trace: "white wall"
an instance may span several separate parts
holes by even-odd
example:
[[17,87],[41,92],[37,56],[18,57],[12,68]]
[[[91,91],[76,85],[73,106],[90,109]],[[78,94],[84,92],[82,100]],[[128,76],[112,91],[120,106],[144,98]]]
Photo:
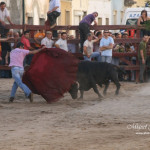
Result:
[[[125,11],[124,2],[124,0],[114,0],[110,1],[112,2],[111,6],[112,6],[111,10],[112,8],[112,16],[111,14],[112,21],[112,25],[120,25],[121,23],[121,19],[123,15],[124,14],[120,13]],[[115,22],[115,17],[114,17],[116,14],[116,20]]]
[[111,1],[109,0],[89,0],[88,5],[88,14],[89,14],[96,11],[99,13],[99,17],[98,15],[97,20],[98,18],[102,18],[102,25],[105,25],[106,23],[106,18],[109,18],[109,23],[111,26]]

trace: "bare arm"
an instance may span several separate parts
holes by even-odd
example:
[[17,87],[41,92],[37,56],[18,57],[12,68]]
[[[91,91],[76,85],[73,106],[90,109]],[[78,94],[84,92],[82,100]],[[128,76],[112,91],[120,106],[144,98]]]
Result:
[[10,39],[14,39],[12,37],[8,37],[6,38],[2,38],[1,37],[0,42],[4,42],[9,40]]
[[110,49],[113,49],[113,44],[111,43],[110,42],[109,46],[104,46],[100,47],[100,50],[103,51]]
[[13,25],[13,23],[11,21],[9,16],[8,15],[7,19],[10,24]]
[[57,48],[60,48],[58,44],[55,44],[56,49]]
[[137,24],[138,26],[142,26],[140,23],[141,20],[141,16],[138,20]]
[[143,50],[140,50],[140,54],[142,59],[142,63],[145,64],[145,62]]
[[83,50],[85,55],[86,55],[89,59],[90,55],[88,55],[87,51],[87,47],[85,46],[84,45]]
[[35,54],[46,48],[45,46],[40,49],[31,51],[30,50],[29,54]]
[[97,21],[95,19],[94,21],[94,25],[97,25]]
[[6,56],[5,57],[5,64],[8,65],[8,57],[10,56],[10,52],[7,52]]
[[97,38],[94,40],[93,39],[93,43],[97,42],[101,39]]

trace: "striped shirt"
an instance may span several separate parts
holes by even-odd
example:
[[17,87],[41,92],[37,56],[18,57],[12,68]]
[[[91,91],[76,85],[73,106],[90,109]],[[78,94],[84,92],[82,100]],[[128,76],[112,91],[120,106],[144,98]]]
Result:
[[29,50],[26,50],[17,48],[13,50],[12,50],[10,54],[10,62],[9,66],[12,67],[17,67],[15,66],[19,67],[22,67],[23,69],[23,63],[25,56],[29,54]]
[[58,7],[59,7],[59,8],[56,9],[57,12],[60,12],[60,6],[60,0],[51,0],[49,4],[49,11],[52,11],[53,8]]

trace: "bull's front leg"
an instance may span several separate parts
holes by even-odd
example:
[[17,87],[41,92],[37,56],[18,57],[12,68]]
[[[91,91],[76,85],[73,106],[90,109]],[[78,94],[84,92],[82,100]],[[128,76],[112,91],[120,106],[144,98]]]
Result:
[[110,80],[106,81],[105,86],[103,93],[105,96],[110,83],[109,81]]
[[97,93],[99,98],[102,99],[103,97],[99,92],[97,88],[96,83],[93,87],[94,92]]
[[80,99],[78,100],[83,99],[84,90],[80,90],[80,97],[77,99]]

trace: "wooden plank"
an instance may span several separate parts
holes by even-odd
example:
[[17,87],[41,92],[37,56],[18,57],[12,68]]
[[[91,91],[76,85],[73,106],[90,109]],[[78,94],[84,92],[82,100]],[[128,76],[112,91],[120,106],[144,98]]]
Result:
[[[142,29],[143,27],[136,26],[126,25],[100,25],[96,26],[90,26],[90,29],[93,30],[103,30],[107,29],[112,30],[129,29]],[[23,25],[10,25],[8,24],[4,26],[6,27],[4,28],[9,29],[19,29],[34,30],[40,30],[38,29],[45,30],[50,30],[50,27],[49,26],[41,25],[25,25],[27,24]],[[67,29],[72,30],[78,30],[78,26],[57,26],[51,30],[69,30]]]
[[0,65],[0,70],[10,70],[11,68],[10,67],[5,65],[4,67],[4,65]]

